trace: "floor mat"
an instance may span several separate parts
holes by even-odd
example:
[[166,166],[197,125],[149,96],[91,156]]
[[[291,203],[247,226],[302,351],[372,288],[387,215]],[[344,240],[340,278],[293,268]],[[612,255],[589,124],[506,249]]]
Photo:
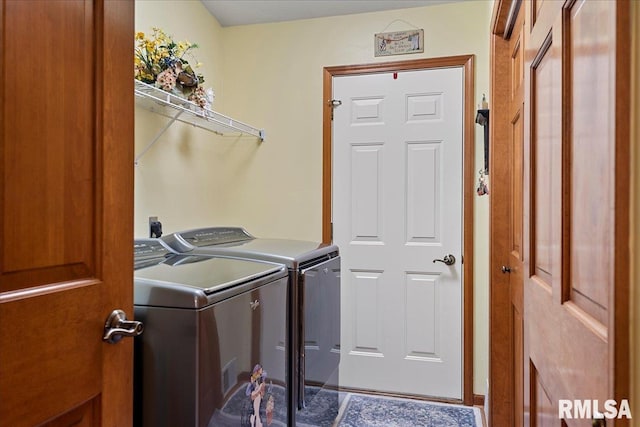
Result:
[[338,427],[482,427],[481,413],[478,408],[456,405],[442,404],[408,399],[356,394],[348,393],[345,398],[338,419],[334,425]]

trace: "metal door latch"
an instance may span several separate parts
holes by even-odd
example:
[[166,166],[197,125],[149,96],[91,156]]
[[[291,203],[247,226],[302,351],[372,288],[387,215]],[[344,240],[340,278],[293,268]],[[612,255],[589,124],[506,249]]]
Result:
[[103,340],[109,343],[114,344],[120,341],[124,337],[133,337],[141,335],[145,327],[141,321],[130,321],[126,320],[126,313],[121,310],[114,310],[107,319],[104,330]]
[[443,259],[435,259],[434,258],[433,263],[440,262],[444,263],[446,265],[450,266],[454,264],[455,264],[456,260],[455,256],[451,254],[447,254],[449,255],[445,255]]

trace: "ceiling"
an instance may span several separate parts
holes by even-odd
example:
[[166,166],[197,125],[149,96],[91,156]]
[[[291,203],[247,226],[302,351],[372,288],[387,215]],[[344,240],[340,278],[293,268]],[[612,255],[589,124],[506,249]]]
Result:
[[229,26],[276,22],[332,16],[417,7],[453,2],[462,0],[416,0],[410,1],[398,0],[268,0],[200,0],[223,27]]

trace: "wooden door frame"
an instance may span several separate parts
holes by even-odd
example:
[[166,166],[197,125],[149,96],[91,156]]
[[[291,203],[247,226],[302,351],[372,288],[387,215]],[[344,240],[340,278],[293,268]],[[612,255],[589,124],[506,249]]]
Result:
[[514,425],[514,407],[513,384],[515,377],[513,362],[513,346],[514,336],[510,289],[509,274],[502,274],[501,267],[509,265],[510,243],[510,209],[512,196],[511,173],[512,145],[500,142],[509,141],[511,129],[509,110],[511,99],[510,91],[511,73],[511,54],[509,39],[517,17],[517,11],[520,7],[521,0],[501,0],[495,1],[490,30],[490,87],[489,94],[491,114],[490,140],[491,190],[489,210],[489,244],[490,256],[489,279],[489,378],[490,396],[487,416],[492,425]]
[[366,64],[325,67],[323,73],[323,163],[322,222],[322,240],[326,243],[332,242],[332,109],[331,102],[333,92],[332,79],[337,76],[359,75],[389,72],[399,72],[438,68],[462,67],[464,71],[463,139],[463,259],[463,317],[463,397],[462,401],[465,405],[482,404],[483,396],[473,396],[473,330],[473,237],[475,180],[474,169],[475,138],[474,117],[474,55],[462,55],[447,57]]

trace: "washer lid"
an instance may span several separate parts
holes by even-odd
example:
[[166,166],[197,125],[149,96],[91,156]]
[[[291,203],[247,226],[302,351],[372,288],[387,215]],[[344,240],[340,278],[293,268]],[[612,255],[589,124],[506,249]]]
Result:
[[174,255],[156,265],[134,271],[134,304],[139,305],[146,305],[183,308],[199,308],[213,303],[223,298],[227,298],[282,277],[286,277],[286,270],[283,265],[256,261],[183,255]]

